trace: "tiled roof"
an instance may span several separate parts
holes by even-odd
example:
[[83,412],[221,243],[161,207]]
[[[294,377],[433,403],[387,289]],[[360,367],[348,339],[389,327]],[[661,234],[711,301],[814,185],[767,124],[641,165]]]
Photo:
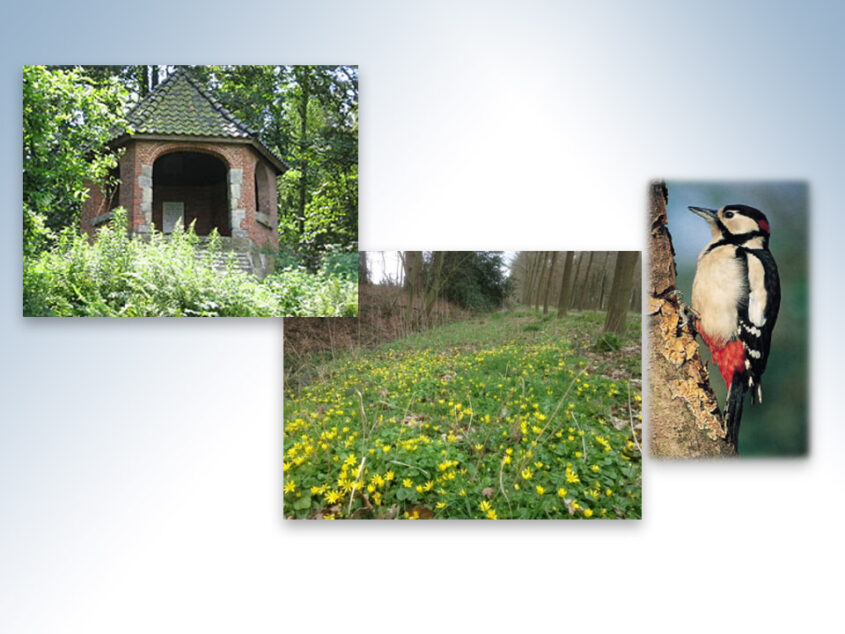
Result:
[[177,135],[206,136],[250,139],[254,137],[252,131],[239,121],[182,69],[178,69],[166,79],[128,113],[127,118],[136,134]]
[[[288,169],[284,160],[262,143],[256,134],[233,115],[182,68],[177,67],[176,71],[160,84],[127,114],[127,119],[133,135],[212,137],[238,139],[250,144],[271,163],[279,174]],[[112,142],[119,145],[129,137],[128,130],[123,129],[115,131]]]

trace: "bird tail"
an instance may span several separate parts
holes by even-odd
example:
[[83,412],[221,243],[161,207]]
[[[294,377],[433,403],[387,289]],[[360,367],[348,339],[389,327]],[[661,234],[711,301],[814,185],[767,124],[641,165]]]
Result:
[[735,373],[728,391],[725,408],[725,420],[727,431],[727,435],[726,440],[738,450],[738,435],[742,414],[745,389],[745,385],[742,373]]

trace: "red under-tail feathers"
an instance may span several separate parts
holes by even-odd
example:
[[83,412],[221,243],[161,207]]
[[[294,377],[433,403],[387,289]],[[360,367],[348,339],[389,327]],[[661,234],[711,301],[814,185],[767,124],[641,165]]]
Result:
[[743,409],[743,399],[746,387],[746,382],[744,377],[745,369],[745,353],[742,341],[736,340],[725,343],[710,337],[700,329],[700,335],[710,350],[714,363],[716,363],[725,382],[728,393],[725,406],[727,433],[727,441],[736,447],[738,439],[738,431]]
[[702,331],[698,332],[710,350],[714,362],[718,366],[726,385],[726,388],[730,388],[735,372],[745,372],[745,357],[744,346],[740,340],[731,341],[726,344],[720,341],[712,339]]

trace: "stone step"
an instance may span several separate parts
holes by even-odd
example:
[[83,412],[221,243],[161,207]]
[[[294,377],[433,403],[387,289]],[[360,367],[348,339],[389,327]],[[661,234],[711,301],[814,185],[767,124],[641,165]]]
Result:
[[[234,259],[234,268],[250,274],[253,273],[251,261],[247,253],[236,251],[225,250],[219,251],[212,256],[212,266],[218,270],[226,270],[230,256]],[[209,254],[202,246],[198,246],[195,251],[195,257],[199,259],[209,258]]]

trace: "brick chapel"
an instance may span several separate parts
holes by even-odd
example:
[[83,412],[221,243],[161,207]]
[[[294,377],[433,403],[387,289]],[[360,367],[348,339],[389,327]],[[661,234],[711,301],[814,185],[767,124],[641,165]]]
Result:
[[225,247],[247,254],[250,270],[263,277],[272,268],[272,253],[278,249],[276,179],[287,166],[258,139],[257,135],[234,117],[185,70],[179,67],[126,115],[132,132],[122,131],[109,143],[113,148],[123,148],[118,167],[119,186],[108,194],[93,184],[82,209],[81,229],[93,236],[99,226],[112,218],[112,209],[122,205],[127,211],[130,233],[139,236],[148,235],[153,228],[168,235],[179,222],[186,228],[193,222],[198,236],[206,236],[216,227]]

